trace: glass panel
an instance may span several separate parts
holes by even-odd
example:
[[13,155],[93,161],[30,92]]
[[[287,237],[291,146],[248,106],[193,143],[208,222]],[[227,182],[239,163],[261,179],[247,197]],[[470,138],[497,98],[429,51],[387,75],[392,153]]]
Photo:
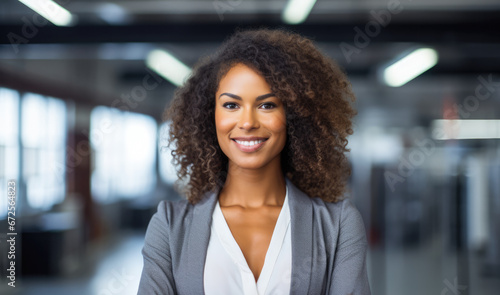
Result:
[[[17,179],[19,175],[19,96],[17,91],[4,88],[0,88],[0,192],[6,192],[7,186],[7,180],[12,179]],[[1,196],[0,201],[0,219],[5,218],[7,210],[7,198]]]
[[28,205],[32,208],[45,210],[50,209],[53,205],[63,201],[65,193],[65,172],[66,126],[66,107],[64,102],[58,99],[45,97],[37,94],[28,93],[23,97],[22,106],[22,125],[23,163],[23,175],[26,185]]
[[18,109],[19,97],[17,92],[9,89],[0,88],[0,126],[3,126],[0,129],[0,144],[7,145],[17,145],[18,135],[19,130],[18,121]]
[[93,168],[91,185],[93,197],[100,202],[111,202],[123,198],[132,198],[141,196],[150,192],[156,184],[155,164],[156,158],[156,138],[157,126],[155,121],[151,117],[139,114],[119,111],[113,108],[97,107],[91,113],[91,144],[95,152],[93,156]]
[[22,104],[22,145],[25,147],[31,147],[35,148],[43,145],[44,139],[46,139],[47,123],[47,103],[43,96],[36,94],[27,94],[23,97]]
[[123,145],[124,159],[127,161],[123,161],[125,173],[122,174],[122,184],[120,187],[120,195],[127,197],[131,197],[141,195],[150,191],[154,186],[156,182],[155,164],[156,158],[156,137],[157,127],[156,123],[152,118],[148,116],[130,113],[125,113]]

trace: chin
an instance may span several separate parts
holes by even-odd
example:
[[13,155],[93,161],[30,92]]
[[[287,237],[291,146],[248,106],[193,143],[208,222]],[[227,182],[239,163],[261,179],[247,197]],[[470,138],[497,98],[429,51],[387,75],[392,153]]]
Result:
[[238,161],[234,163],[240,168],[255,169],[259,168],[263,166],[262,163],[254,161]]
[[233,161],[234,165],[240,169],[257,169],[261,168],[266,165],[260,161],[256,161],[255,159],[247,159],[249,160],[245,160]]

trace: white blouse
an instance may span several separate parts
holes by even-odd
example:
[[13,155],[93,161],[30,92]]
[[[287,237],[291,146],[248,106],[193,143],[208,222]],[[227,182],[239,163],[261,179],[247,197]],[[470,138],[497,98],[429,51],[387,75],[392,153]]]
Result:
[[287,186],[285,199],[274,229],[263,267],[257,282],[245,259],[243,254],[232,234],[222,212],[218,200],[212,216],[211,232],[204,269],[204,290],[206,295],[231,295],[235,294],[254,295],[265,295],[269,294],[278,295],[290,294],[291,272],[292,261],[291,250],[290,213],[288,202],[288,188]]

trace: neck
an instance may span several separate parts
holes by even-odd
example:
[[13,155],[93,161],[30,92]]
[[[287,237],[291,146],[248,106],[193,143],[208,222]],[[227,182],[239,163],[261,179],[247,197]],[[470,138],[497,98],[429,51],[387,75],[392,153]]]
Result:
[[228,166],[228,175],[225,183],[219,194],[219,200],[220,206],[239,206],[248,209],[260,208],[266,206],[282,206],[285,198],[286,190],[286,180],[281,170],[279,158],[263,168],[255,169],[243,169],[230,162]]

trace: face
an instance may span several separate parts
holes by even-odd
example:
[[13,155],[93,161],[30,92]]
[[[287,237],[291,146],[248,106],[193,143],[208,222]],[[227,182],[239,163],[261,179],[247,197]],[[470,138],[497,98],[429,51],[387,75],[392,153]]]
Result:
[[250,68],[242,64],[237,64],[231,68],[221,80],[216,94],[215,121],[217,136],[220,147],[228,158],[230,166],[235,164],[239,167],[245,169],[258,169],[275,162],[279,164],[281,152],[285,146],[286,138],[286,117],[284,107],[280,99],[275,96],[264,78]]

